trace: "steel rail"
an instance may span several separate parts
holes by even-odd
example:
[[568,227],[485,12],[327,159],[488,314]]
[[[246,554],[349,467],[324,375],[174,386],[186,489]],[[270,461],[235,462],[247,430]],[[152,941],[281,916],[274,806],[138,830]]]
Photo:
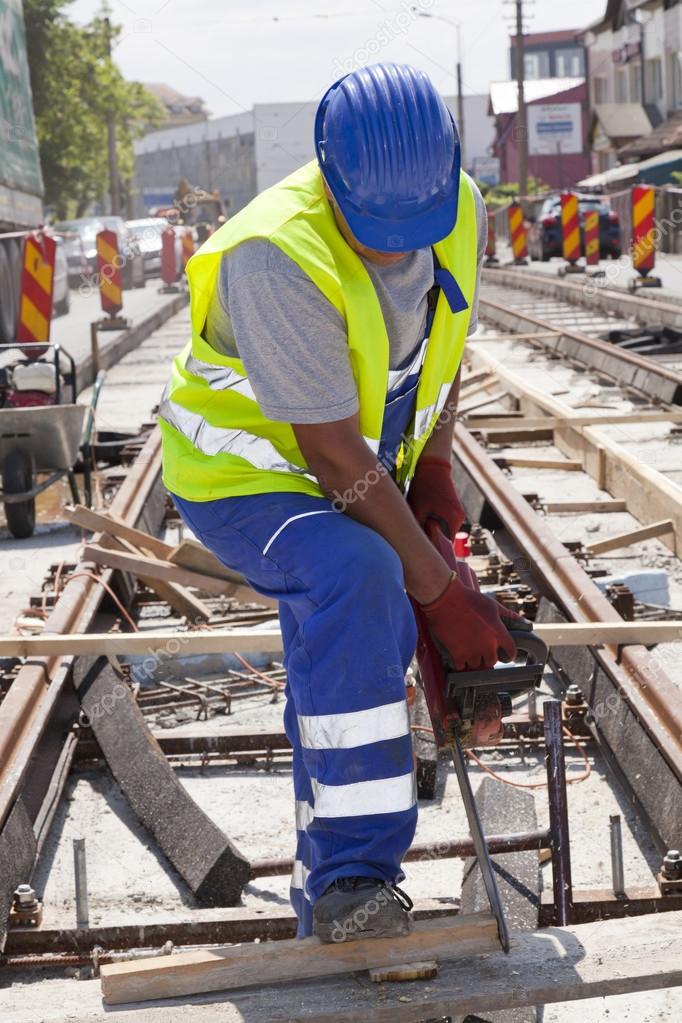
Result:
[[[627,387],[634,389],[657,403],[682,404],[682,373],[663,365],[648,357],[629,351],[576,330],[530,314],[485,297],[484,292],[479,299],[479,315],[481,319],[507,330],[528,332],[530,328],[539,333],[553,332],[556,336],[551,338],[524,339],[524,343],[535,345],[568,358],[576,360]],[[514,281],[514,286],[521,287],[521,282]]]
[[[67,680],[73,657],[35,657],[21,667],[0,707],[0,827],[4,824],[31,760],[35,748],[48,725]],[[132,466],[112,503],[111,512],[131,525],[143,524],[149,513],[149,499],[161,473],[160,432],[155,428]],[[45,623],[45,633],[65,634],[71,632],[87,632],[106,590],[93,577],[83,574],[66,586]],[[107,570],[99,576],[105,584],[111,581],[113,570]],[[76,571],[91,572],[92,565],[81,562]]]
[[682,330],[682,304],[651,296],[635,296],[623,291],[598,284],[586,289],[584,277],[580,282],[559,279],[546,274],[508,268],[483,271],[483,281],[491,284],[496,283],[519,288],[590,309],[608,313],[616,311],[623,317],[630,317],[644,326],[655,327],[666,326]]
[[[583,623],[618,621],[622,620],[607,598],[521,495],[464,426],[458,422],[455,429],[454,456],[491,506],[515,542],[529,560],[532,574],[540,579],[548,592],[552,593],[570,620]],[[654,657],[643,646],[633,645],[618,651],[608,648],[594,651],[594,656],[614,682],[623,698],[631,708],[678,779],[682,782],[682,703],[678,689]]]

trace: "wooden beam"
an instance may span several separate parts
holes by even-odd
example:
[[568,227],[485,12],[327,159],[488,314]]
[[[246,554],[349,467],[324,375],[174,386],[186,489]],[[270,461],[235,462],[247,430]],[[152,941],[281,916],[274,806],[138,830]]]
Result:
[[665,519],[609,538],[584,544],[584,549],[595,555],[635,544],[641,541],[658,537],[675,531],[673,520]]
[[[440,974],[426,985],[411,985],[407,1000],[401,1001],[402,990],[395,993],[343,976],[267,986],[246,987],[220,999],[219,1013],[222,1023],[261,1019],[276,1023],[298,1023],[315,1019],[321,1023],[410,1023],[415,1020],[489,1013],[499,1010],[663,989],[682,986],[682,961],[679,954],[682,912],[639,916],[625,923],[618,919],[563,928],[546,928],[526,934],[513,934],[510,954],[495,952],[480,956],[463,955],[440,963]],[[79,983],[79,1003],[94,1020],[98,1005],[94,995],[95,980]],[[144,960],[101,967],[102,985],[108,985],[115,971],[127,966],[131,972],[141,966]],[[255,945],[263,963],[276,955],[282,941]],[[185,952],[148,960],[150,973],[153,965],[168,969],[173,960]],[[131,1001],[151,998],[141,983],[126,995]],[[400,950],[407,939],[396,939],[393,944]],[[73,997],[65,981],[63,998]],[[306,947],[307,939],[298,944]]]
[[200,574],[226,580],[246,586],[247,585],[242,575],[226,567],[217,559],[213,553],[196,540],[190,539],[185,539],[179,545],[172,549],[167,559],[170,563]]
[[86,544],[83,551],[83,560],[91,560],[98,564],[165,581],[175,582],[185,586],[190,586],[211,594],[230,597],[246,602],[253,602],[272,607],[276,606],[277,601],[256,593],[251,587],[184,569],[171,563],[140,555],[107,550],[98,545]]
[[[282,641],[279,629],[234,628],[190,631],[169,631],[155,630],[127,633],[48,634],[31,636],[0,635],[0,656],[22,657],[68,655],[80,656],[89,653],[118,656],[159,653],[165,656],[241,652],[282,652]],[[534,624],[534,632],[550,646],[589,646],[635,644],[652,644],[682,641],[682,619],[665,621],[623,621],[583,623]]]
[[496,923],[490,915],[481,913],[463,917],[415,923],[412,933],[402,938],[363,939],[323,945],[316,937],[214,948],[209,951],[195,951],[114,964],[101,967],[102,998],[108,1004],[117,1004],[292,981],[349,973],[376,967],[400,966],[419,959],[455,957],[459,955],[473,955],[500,949]]
[[466,416],[469,412],[508,397],[508,392],[499,390],[484,399],[477,401],[472,404],[466,406],[462,406],[460,410],[460,415]]
[[524,411],[532,415],[543,413],[565,420],[564,425],[555,430],[555,445],[569,458],[579,458],[585,471],[595,479],[600,479],[600,463],[599,448],[603,449],[603,486],[613,497],[625,499],[630,514],[644,524],[666,518],[673,519],[676,532],[664,536],[663,542],[682,558],[682,505],[679,487],[663,474],[629,452],[622,443],[613,439],[607,431],[595,426],[573,426],[574,412],[571,407],[536,387],[530,386],[522,373],[508,369],[502,362],[480,346],[468,342],[465,351],[470,362],[476,369],[493,369],[498,377],[519,400]]
[[165,543],[152,535],[123,523],[111,514],[95,511],[82,505],[67,506],[64,510],[64,517],[71,522],[94,533],[103,532],[116,537],[127,540],[137,547],[142,548],[160,559],[166,559],[173,552],[173,547]]
[[[143,575],[138,575],[138,579],[155,593],[161,600],[167,602],[172,609],[192,623],[208,621],[212,615],[212,610],[198,597],[187,588],[176,582],[163,580]],[[102,539],[117,545],[119,549],[136,556],[146,553],[141,552],[129,541],[122,537],[105,535]]]
[[530,341],[556,337],[561,336],[562,332],[560,329],[556,331],[552,331],[529,333],[509,333],[504,335],[478,336],[471,338],[471,341],[477,342],[508,342],[509,340],[518,341]]
[[550,514],[573,513],[600,513],[623,512],[628,511],[625,500],[608,499],[589,501],[569,501],[547,502],[542,505],[545,512]]

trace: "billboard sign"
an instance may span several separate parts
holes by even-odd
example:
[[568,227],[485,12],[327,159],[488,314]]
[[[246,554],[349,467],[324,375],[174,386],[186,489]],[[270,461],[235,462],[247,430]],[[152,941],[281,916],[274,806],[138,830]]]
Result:
[[500,161],[498,157],[481,156],[473,158],[473,176],[475,180],[492,186],[497,186],[500,182]]
[[529,154],[534,155],[548,155],[581,153],[583,149],[581,103],[565,103],[563,104],[532,104],[527,107],[527,112],[529,139]]

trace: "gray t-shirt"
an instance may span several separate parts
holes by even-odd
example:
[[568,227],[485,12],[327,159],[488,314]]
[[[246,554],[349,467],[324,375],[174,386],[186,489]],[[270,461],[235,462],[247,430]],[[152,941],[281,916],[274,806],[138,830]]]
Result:
[[[205,338],[213,348],[224,355],[241,358],[262,412],[272,420],[305,424],[339,421],[356,413],[359,406],[343,318],[309,278],[281,249],[263,238],[246,241],[222,257],[219,282],[208,311]],[[413,251],[397,264],[382,266],[363,260],[378,295],[389,338],[391,370],[399,367],[415,349],[424,334],[427,311],[427,294],[433,284],[433,260],[431,247]],[[469,333],[477,329],[478,285],[487,236],[486,207],[478,189],[473,185],[477,216],[478,240],[478,272]]]

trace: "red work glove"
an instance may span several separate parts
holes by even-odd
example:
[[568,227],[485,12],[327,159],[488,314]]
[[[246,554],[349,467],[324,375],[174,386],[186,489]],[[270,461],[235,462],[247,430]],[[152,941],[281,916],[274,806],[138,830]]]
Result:
[[431,542],[449,566],[457,571],[458,576],[465,587],[478,591],[480,590],[477,578],[472,568],[464,561],[457,561],[453,548],[453,542],[446,537],[436,522],[432,519],[426,523],[425,530]]
[[516,654],[516,646],[501,618],[502,608],[494,599],[465,586],[454,573],[445,591],[434,601],[425,605],[420,605],[430,632],[436,644],[457,672],[482,668],[492,668],[501,657],[513,660]]
[[417,521],[424,528],[428,519],[435,519],[445,534],[453,539],[467,516],[453,485],[451,463],[447,460],[422,454],[418,462],[416,471],[407,494],[407,501]]

